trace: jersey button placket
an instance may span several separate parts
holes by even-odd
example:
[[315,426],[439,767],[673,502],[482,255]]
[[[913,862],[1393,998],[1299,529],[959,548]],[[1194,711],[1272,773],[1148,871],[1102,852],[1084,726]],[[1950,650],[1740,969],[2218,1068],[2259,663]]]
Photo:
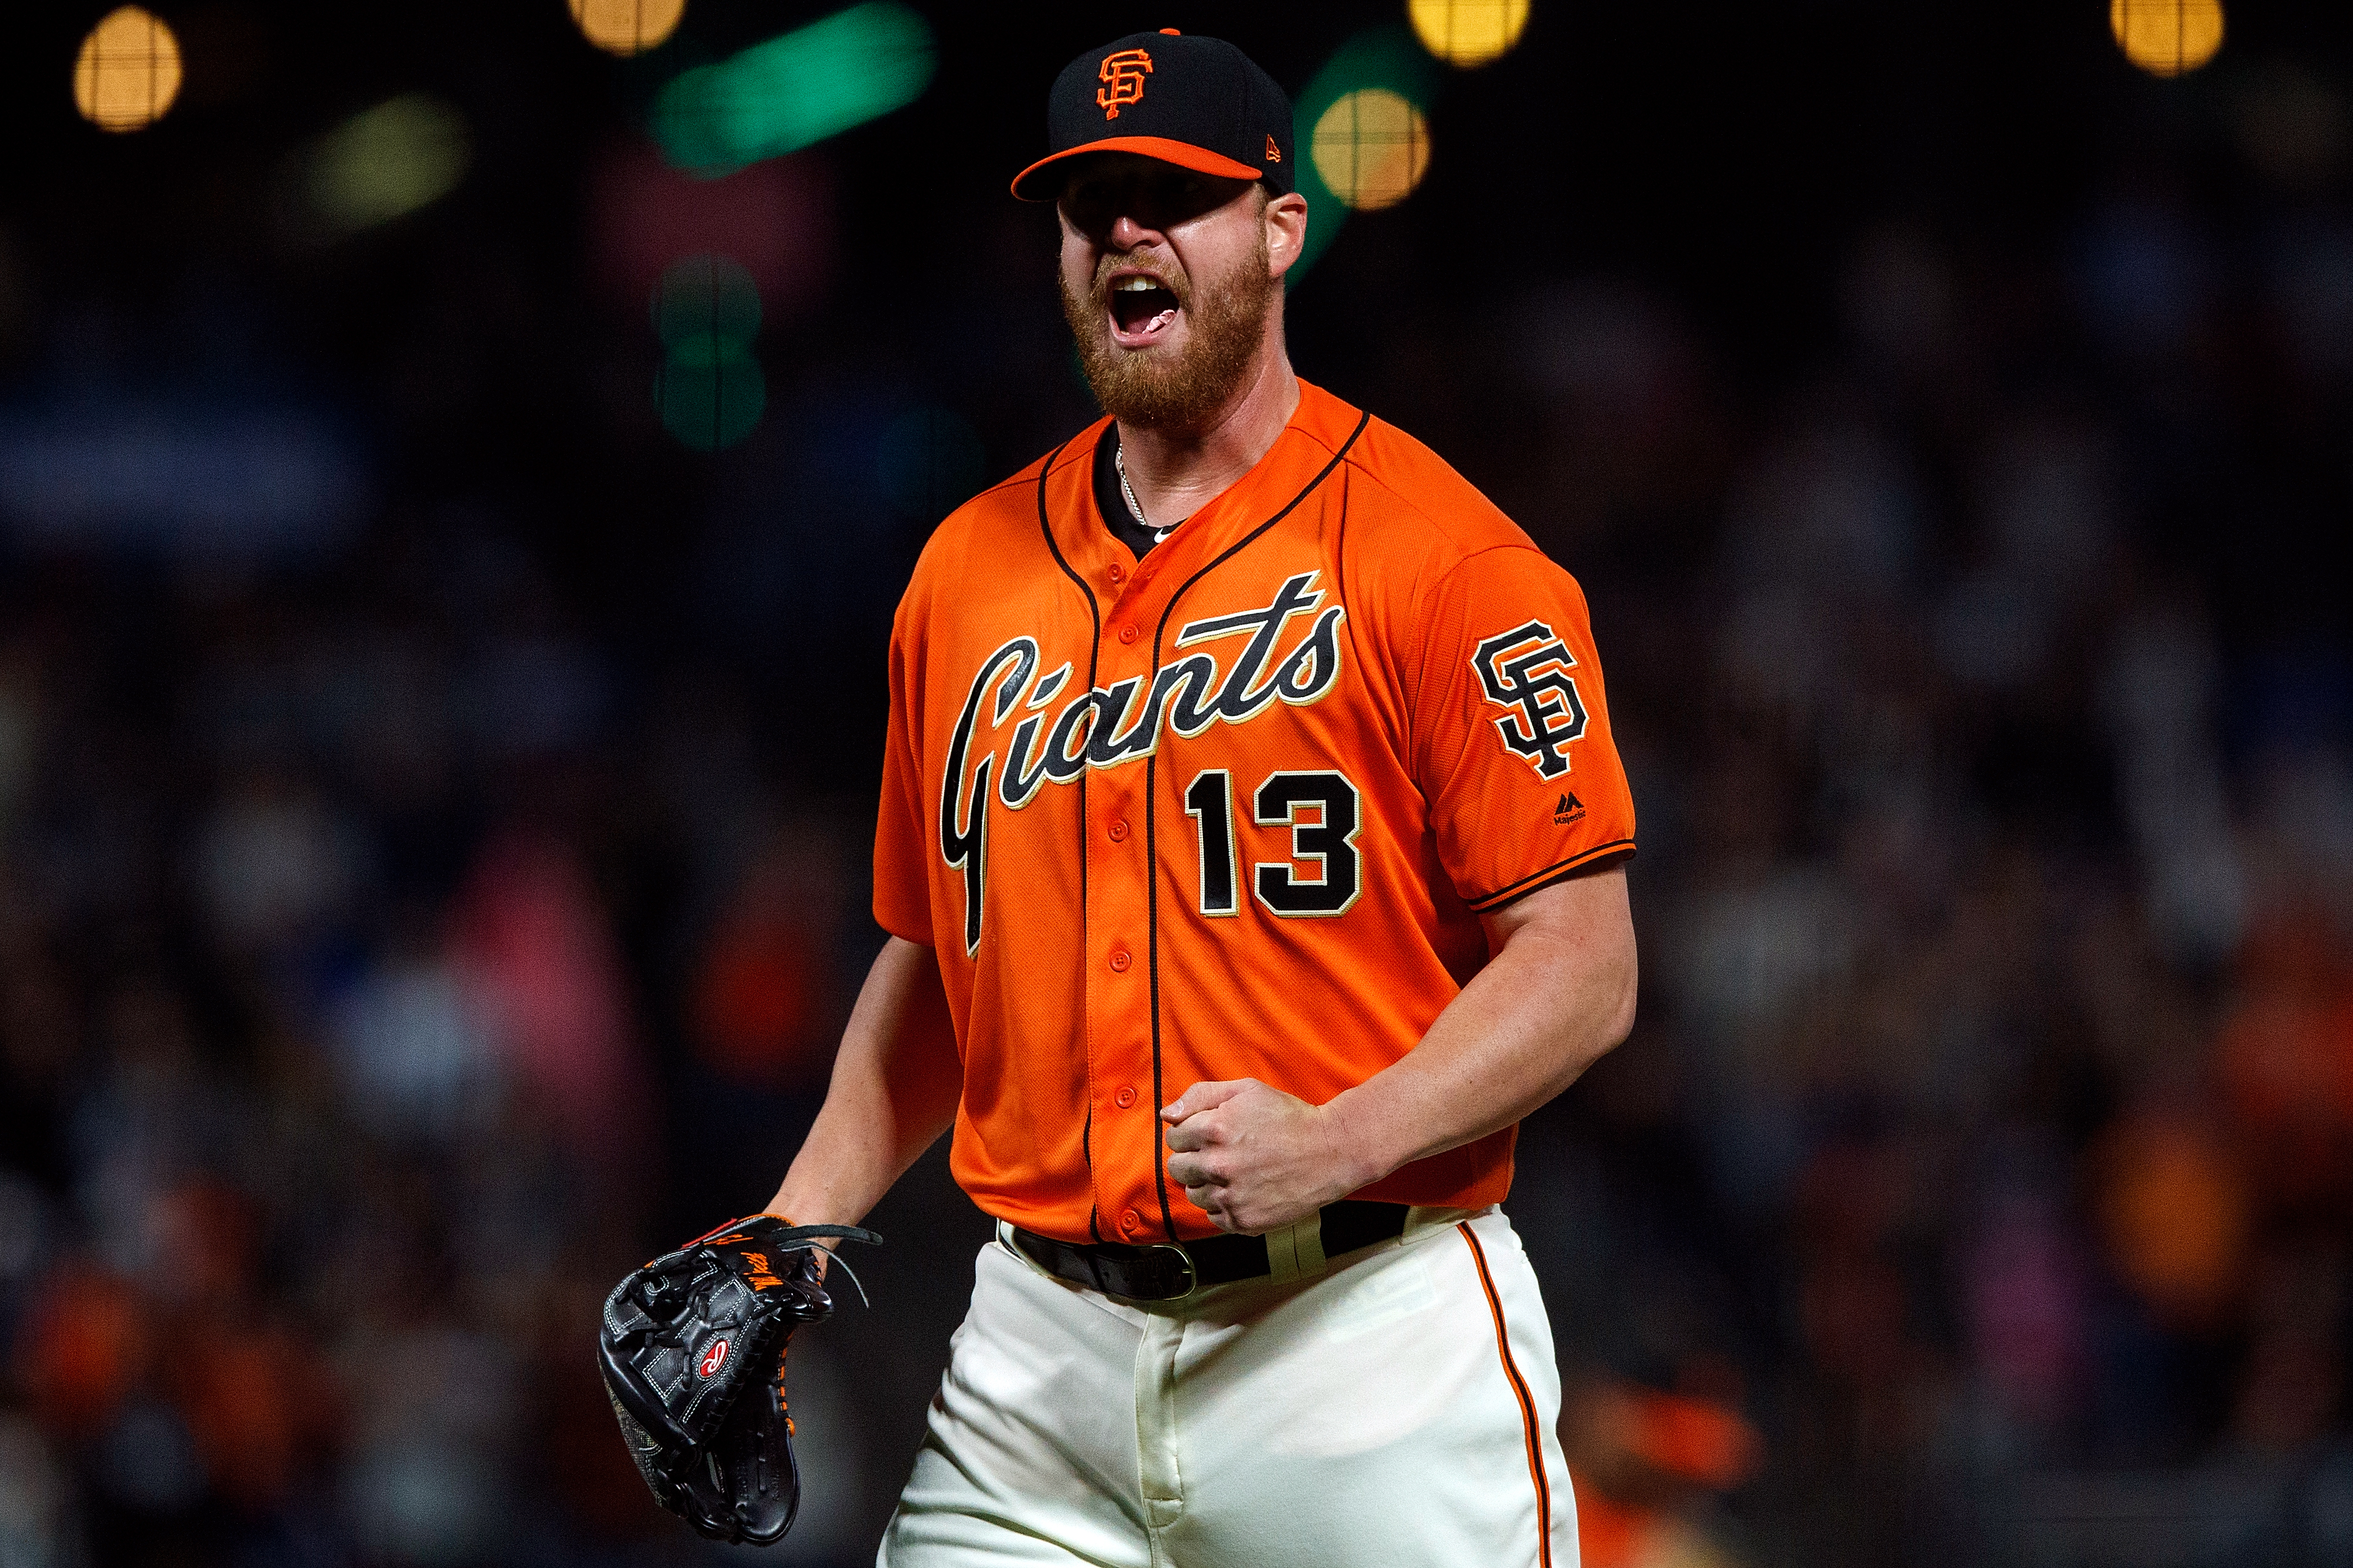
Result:
[[[1162,1232],[1157,1124],[1134,1109],[1149,1101],[1154,1071],[1152,998],[1146,942],[1150,916],[1150,857],[1131,852],[1143,841],[1148,766],[1140,759],[1087,772],[1087,833],[1097,852],[1089,857],[1085,895],[1092,951],[1087,1025],[1094,1113],[1092,1148],[1098,1205],[1113,1239],[1140,1242],[1157,1239]],[[1094,681],[1100,690],[1131,681],[1139,696],[1151,683],[1149,608],[1135,602],[1146,574],[1124,564],[1126,590],[1103,619]],[[1131,712],[1102,721],[1115,725]]]

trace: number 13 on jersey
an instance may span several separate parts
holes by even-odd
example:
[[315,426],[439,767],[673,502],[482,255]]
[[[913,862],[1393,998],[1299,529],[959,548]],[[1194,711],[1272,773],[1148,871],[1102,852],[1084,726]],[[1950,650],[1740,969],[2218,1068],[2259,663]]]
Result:
[[[1288,858],[1258,861],[1251,867],[1254,895],[1270,911],[1283,918],[1319,918],[1345,913],[1362,891],[1356,840],[1360,827],[1359,797],[1356,786],[1337,770],[1275,771],[1258,785],[1252,798],[1252,820],[1262,828],[1289,828]],[[1230,774],[1221,768],[1200,772],[1184,792],[1185,810],[1195,824],[1198,858],[1198,910],[1206,917],[1227,917],[1240,913],[1237,880],[1239,865]]]

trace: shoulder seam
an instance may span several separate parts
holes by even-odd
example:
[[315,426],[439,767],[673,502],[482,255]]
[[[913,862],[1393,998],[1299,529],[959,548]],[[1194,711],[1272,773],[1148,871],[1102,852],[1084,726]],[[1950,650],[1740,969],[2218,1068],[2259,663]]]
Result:
[[[1348,460],[1349,466],[1364,473],[1368,482],[1373,484],[1421,521],[1433,532],[1451,544],[1453,538],[1439,521],[1421,504],[1389,483],[1353,451]],[[1494,504],[1468,479],[1456,473],[1462,485],[1492,508]],[[1480,546],[1465,554],[1493,548],[1535,548],[1531,541],[1525,545]],[[1494,513],[1516,529],[1519,525],[1498,507]]]
[[1434,596],[1451,577],[1471,563],[1487,555],[1501,552],[1523,552],[1535,555],[1548,564],[1558,565],[1542,549],[1530,542],[1504,542],[1482,546],[1463,552],[1442,571],[1431,585],[1430,592]]
[[[1556,564],[1544,552],[1532,543],[1507,542],[1484,546],[1463,553],[1444,567],[1427,587],[1417,595],[1413,609],[1415,619],[1415,640],[1420,653],[1419,675],[1426,676],[1429,663],[1432,608],[1451,577],[1468,565],[1488,554],[1507,552],[1522,552],[1534,554],[1549,564]],[[1415,700],[1418,703],[1420,692],[1417,684]]]

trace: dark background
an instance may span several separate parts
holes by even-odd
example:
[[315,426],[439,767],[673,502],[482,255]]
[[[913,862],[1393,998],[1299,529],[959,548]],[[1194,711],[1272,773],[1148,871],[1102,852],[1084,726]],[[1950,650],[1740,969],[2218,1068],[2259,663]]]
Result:
[[[663,81],[832,8],[693,0],[678,38],[631,61],[590,49],[557,4],[302,6],[161,5],[189,59],[181,100],[152,129],[110,136],[74,114],[69,68],[99,6],[28,8],[0,55],[0,1564],[635,1563],[702,1554],[642,1498],[588,1367],[595,1301],[624,1268],[769,1195],[820,1094],[833,1036],[876,944],[864,901],[889,613],[930,526],[1092,416],[1050,292],[1051,217],[1004,192],[1039,148],[1044,85],[1082,47],[1161,25],[1233,37],[1293,91],[1391,5],[928,6],[938,73],[909,108],[714,186],[777,218],[757,343],[768,405],[743,445],[702,454],[664,430],[651,392],[663,362],[630,247],[666,244],[644,117]],[[2158,81],[2120,58],[2099,5],[1535,5],[1520,47],[1431,98],[1429,176],[1400,206],[1351,216],[1288,303],[1300,372],[1430,442],[1585,584],[1643,826],[1632,882],[1646,976],[1633,1039],[1525,1130],[1514,1213],[1552,1301],[1589,1563],[2182,1563],[2353,1562],[2353,1458],[2345,1394],[2353,1179],[2353,669],[2341,550],[2353,493],[2353,22],[2335,7],[2235,4],[2213,64]],[[781,1562],[864,1562],[906,1466],[984,1227],[933,1155],[879,1211],[869,1289],[793,1357],[811,1502]],[[419,90],[456,107],[472,143],[463,182],[421,212],[332,241],[299,221],[302,149],[353,112]]]

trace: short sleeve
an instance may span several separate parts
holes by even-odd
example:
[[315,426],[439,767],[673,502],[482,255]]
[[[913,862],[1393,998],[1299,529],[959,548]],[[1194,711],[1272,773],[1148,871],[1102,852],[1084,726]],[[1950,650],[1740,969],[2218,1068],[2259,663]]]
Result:
[[932,929],[922,768],[910,705],[915,695],[912,688],[911,657],[902,636],[905,620],[903,612],[894,628],[890,649],[888,726],[874,846],[873,878],[873,912],[876,922],[892,934],[929,946],[935,945]]
[[1475,910],[1489,911],[1548,883],[1634,852],[1634,813],[1626,777],[1611,735],[1601,673],[1582,593],[1569,574],[1532,547],[1507,545],[1472,554],[1446,573],[1426,603],[1419,681],[1414,695],[1415,765],[1443,863],[1461,898]]

